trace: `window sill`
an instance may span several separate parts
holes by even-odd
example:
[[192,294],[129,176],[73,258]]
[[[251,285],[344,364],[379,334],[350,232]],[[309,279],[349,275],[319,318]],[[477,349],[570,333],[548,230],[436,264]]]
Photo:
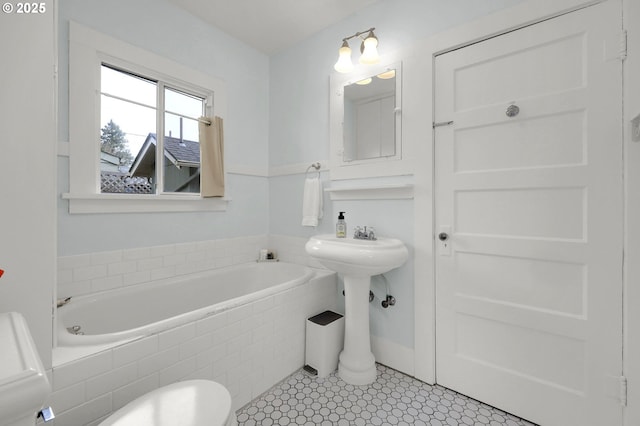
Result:
[[198,196],[186,195],[150,195],[116,194],[74,194],[64,193],[61,198],[69,200],[69,213],[74,214],[101,213],[142,213],[165,212],[191,212],[214,211],[225,211],[230,198],[202,198]]

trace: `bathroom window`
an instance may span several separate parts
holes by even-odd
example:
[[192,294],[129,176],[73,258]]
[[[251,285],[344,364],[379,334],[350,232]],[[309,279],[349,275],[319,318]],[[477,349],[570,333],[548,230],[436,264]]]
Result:
[[69,156],[69,192],[62,195],[69,203],[69,213],[100,213],[218,211],[225,210],[229,199],[220,197],[204,198],[200,196],[200,160],[198,120],[201,116],[225,118],[226,112],[226,88],[223,82],[207,74],[70,21],[69,34],[69,139],[67,150],[63,141],[59,151]]
[[101,82],[100,159],[100,173],[101,193],[149,194],[164,193],[179,193],[200,194],[200,155],[198,119],[206,114],[207,101],[212,95],[191,93],[166,82],[152,79],[102,63],[101,69]]

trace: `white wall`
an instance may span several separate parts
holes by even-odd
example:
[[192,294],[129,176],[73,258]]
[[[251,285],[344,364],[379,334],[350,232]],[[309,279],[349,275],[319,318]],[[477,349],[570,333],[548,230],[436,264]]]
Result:
[[[328,166],[329,152],[329,75],[334,73],[333,67],[343,37],[374,26],[379,40],[380,55],[410,54],[412,47],[420,40],[450,27],[459,25],[516,3],[521,0],[457,0],[453,1],[419,0],[383,0],[300,43],[271,57],[270,63],[269,132],[270,167],[275,168],[288,164],[310,164],[316,160]],[[341,201],[331,202],[326,197],[325,216],[317,230],[300,225],[303,178],[300,174],[270,178],[270,234],[307,237],[315,233],[334,232],[338,211],[345,211],[349,232],[357,225],[372,225],[382,235],[402,238],[413,254],[414,242],[414,204],[412,200],[385,200]],[[412,352],[414,345],[414,264],[412,257],[404,266],[387,274],[397,306],[382,310],[379,299],[371,308],[371,333],[383,342],[387,342],[399,352]],[[422,117],[419,108],[420,102],[413,103],[419,107],[409,111],[403,105],[403,129],[416,128],[416,121],[430,122],[431,117]],[[403,92],[408,93],[418,89],[413,83],[420,77],[415,75],[417,60],[403,62],[403,73],[412,77],[403,81]],[[409,183],[413,181],[411,175],[399,178],[374,179],[379,183]],[[412,374],[413,366],[401,355],[394,366]],[[404,133],[403,140],[419,143],[420,135]],[[358,42],[354,39],[350,44],[357,61]],[[374,282],[375,290],[382,294],[383,284]],[[375,180],[358,180],[358,185],[365,185]],[[322,175],[326,186],[330,186],[327,173]]]
[[59,126],[60,155],[58,159],[59,194],[67,192],[69,187],[69,164],[66,152],[69,137],[68,62],[68,22],[72,20],[101,32],[175,61],[224,81],[227,88],[227,118],[225,122],[225,149],[227,177],[227,193],[232,199],[226,212],[186,213],[70,215],[68,211],[68,201],[58,199],[58,248],[61,256],[103,251],[267,233],[268,224],[268,91],[269,69],[267,56],[233,38],[164,0],[115,0],[107,2],[96,0],[61,0],[59,18],[60,46],[59,51],[60,73]]
[[25,316],[45,367],[51,367],[52,323],[52,303],[55,280],[55,175],[54,67],[54,1],[45,1],[46,11],[42,14],[24,15],[0,13],[0,126],[2,130],[0,180],[0,269],[6,270],[0,281],[0,312],[19,311]]

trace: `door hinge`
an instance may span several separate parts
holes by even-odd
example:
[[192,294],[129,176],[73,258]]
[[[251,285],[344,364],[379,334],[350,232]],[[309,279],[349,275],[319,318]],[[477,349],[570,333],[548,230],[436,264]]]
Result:
[[619,392],[620,402],[621,406],[626,407],[627,405],[627,392],[628,394],[627,378],[624,376],[620,376],[620,385]]
[[627,378],[623,376],[606,375],[604,382],[604,392],[606,396],[615,400],[624,408],[627,404]]
[[618,58],[623,61],[627,58],[627,31],[623,30],[620,35],[619,52]]

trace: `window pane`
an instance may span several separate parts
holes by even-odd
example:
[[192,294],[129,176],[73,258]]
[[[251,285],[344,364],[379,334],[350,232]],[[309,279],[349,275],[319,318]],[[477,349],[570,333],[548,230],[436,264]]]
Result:
[[155,175],[156,113],[155,109],[101,95],[101,160],[101,192],[116,193],[154,193]]
[[[178,138],[182,137],[184,139],[199,142],[198,120],[187,118],[170,113],[165,113],[165,136],[170,136]],[[180,128],[180,120],[182,117],[182,131]]]
[[[177,193],[200,193],[200,151],[197,118],[204,115],[206,101],[204,97],[191,95],[181,90],[167,87],[162,83],[102,65],[101,108],[102,113],[101,164],[102,192],[135,193],[155,193],[155,181],[163,180],[162,192]],[[158,126],[156,119],[159,108],[164,121],[161,126],[164,130],[163,152],[156,154],[156,146],[161,145],[155,133]],[[164,105],[156,105],[158,87],[164,91]],[[160,169],[156,169],[156,156],[162,157]]]
[[186,116],[186,117],[197,118],[204,114],[204,99],[169,88],[165,88],[165,110],[176,114]]
[[200,150],[197,118],[204,115],[205,99],[166,87],[164,93],[165,108],[164,121],[164,145],[165,149],[164,164],[164,192],[200,193]]
[[[165,150],[164,163],[164,192],[200,193],[200,151],[197,120],[186,118],[170,113],[165,113],[165,131],[164,146]],[[179,125],[182,120],[182,133]]]
[[156,90],[156,82],[146,79],[121,71],[116,70],[103,65],[101,68],[101,93],[107,94],[150,106],[155,108],[157,99]]

